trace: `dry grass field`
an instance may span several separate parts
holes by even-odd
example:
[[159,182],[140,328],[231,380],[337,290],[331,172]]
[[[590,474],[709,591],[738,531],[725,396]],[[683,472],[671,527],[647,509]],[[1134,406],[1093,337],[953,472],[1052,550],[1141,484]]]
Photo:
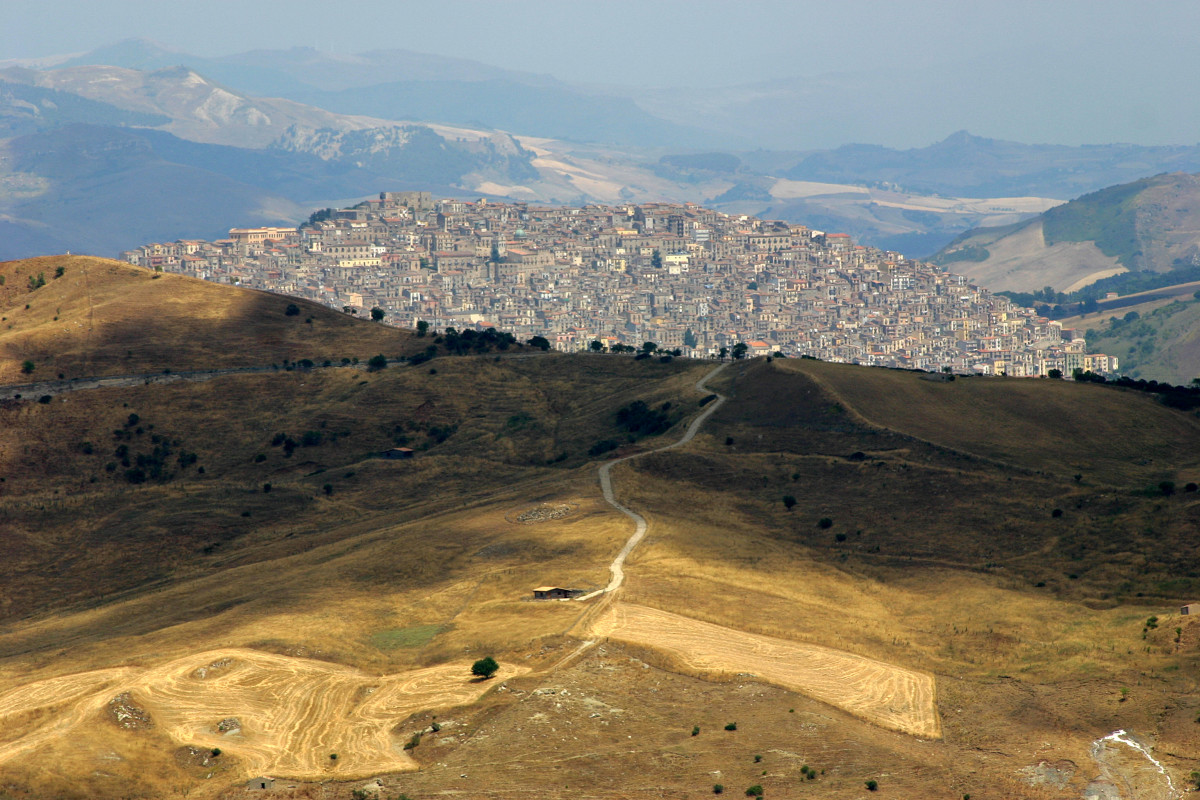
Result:
[[[154,726],[178,744],[220,750],[237,759],[243,772],[313,780],[332,776],[344,779],[417,769],[392,727],[415,711],[469,704],[496,684],[471,678],[468,661],[390,675],[374,676],[337,664],[233,648],[192,654],[149,670],[113,669],[69,675],[25,686],[0,696],[0,724],[7,740],[0,744],[0,765],[49,743],[51,739],[84,736],[83,727],[100,724],[103,710],[117,694],[128,693],[137,708],[148,713],[147,727]],[[51,706],[55,713],[13,739],[8,719],[25,717]],[[526,669],[508,667],[496,677],[503,680]]]
[[[1077,799],[1099,773],[1090,744],[1119,727],[1141,736],[1181,782],[1200,758],[1200,627],[1176,615],[1179,602],[1200,597],[1194,537],[1200,502],[1182,486],[1200,476],[1196,418],[1122,391],[1060,382],[972,379],[940,384],[910,373],[789,360],[735,362],[710,383],[728,398],[687,446],[622,463],[611,471],[617,500],[646,517],[647,535],[626,561],[624,588],[599,602],[532,602],[533,586],[601,587],[634,526],[601,499],[593,444],[613,439],[621,456],[674,440],[701,408],[694,384],[713,364],[520,351],[435,359],[376,372],[347,368],[221,376],[206,382],[90,390],[0,406],[0,798],[243,798],[243,780],[268,770],[289,777],[287,796],[347,800],[378,774],[384,797],[688,798],[763,785],[766,797],[862,798],[873,779],[884,796]],[[227,362],[257,345],[257,324],[290,326],[297,318],[227,315],[201,336],[178,323],[139,364]],[[39,293],[69,289],[71,268],[32,293],[9,277],[4,307],[26,313],[0,346],[53,329],[55,308],[38,302]],[[630,443],[614,412],[637,399],[673,415],[670,433]],[[113,300],[167,283],[117,265]],[[114,723],[111,700],[126,693],[154,726],[125,728]],[[85,351],[108,354],[115,374],[131,340],[110,329]],[[408,335],[317,309],[312,318],[365,335]],[[470,684],[465,667],[485,654],[502,663],[500,679]],[[363,358],[376,349],[330,333],[330,348]],[[217,305],[257,294],[203,284]],[[415,448],[411,461],[377,458],[396,444]],[[531,523],[525,512],[561,506],[570,512]],[[581,650],[589,624],[608,637]],[[418,730],[428,733],[407,755],[401,747]],[[236,717],[241,734],[214,729]]]
[[[309,359],[319,364],[353,357],[364,361],[380,352],[392,358],[412,354],[424,348],[410,332],[348,316],[311,302],[268,293],[218,285],[183,276],[154,272],[118,261],[80,256],[56,256],[0,263],[0,384],[67,378],[268,365]],[[27,375],[20,371],[25,360],[34,363],[34,371]],[[46,284],[31,291],[30,278],[36,282],[40,275]],[[289,304],[297,306],[298,314],[287,315]]]
[[617,603],[593,624],[589,636],[610,638],[665,651],[689,670],[705,674],[747,674],[832,705],[875,724],[925,738],[940,738],[940,724],[937,712],[935,683],[931,676],[878,661],[823,647],[754,635],[646,607]]
[[936,445],[1068,478],[1080,472],[1089,480],[1128,487],[1131,478],[1149,481],[1200,474],[1200,455],[1188,457],[1200,442],[1200,422],[1194,416],[1179,414],[1138,393],[1072,382],[1041,380],[967,378],[949,382],[919,380],[915,374],[881,370],[858,370],[844,366],[799,360],[785,363],[782,369],[800,371],[872,425],[916,437]]

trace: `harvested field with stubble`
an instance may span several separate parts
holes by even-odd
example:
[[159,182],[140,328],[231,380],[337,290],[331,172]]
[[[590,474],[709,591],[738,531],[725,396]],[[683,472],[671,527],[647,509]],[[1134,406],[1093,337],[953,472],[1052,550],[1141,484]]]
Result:
[[593,625],[591,634],[664,651],[688,669],[703,674],[748,674],[832,705],[875,724],[928,739],[941,738],[941,727],[936,705],[936,686],[931,675],[829,648],[746,633],[644,606],[615,603]]
[[[470,704],[502,680],[529,671],[520,667],[503,667],[496,680],[482,681],[471,677],[468,663],[453,662],[393,675],[374,676],[344,665],[235,648],[193,654],[141,672],[131,668],[102,670],[46,680],[0,695],[0,727],[6,739],[0,742],[0,764],[45,745],[54,739],[79,735],[81,726],[98,724],[96,716],[115,694],[127,692],[138,706],[147,710],[152,724],[177,744],[219,749],[238,758],[245,775],[268,774],[299,779],[349,778],[417,769],[417,763],[404,749],[394,726],[415,711]],[[55,715],[40,725],[12,726],[8,723],[52,706]],[[239,725],[223,732],[218,724],[235,718]]]

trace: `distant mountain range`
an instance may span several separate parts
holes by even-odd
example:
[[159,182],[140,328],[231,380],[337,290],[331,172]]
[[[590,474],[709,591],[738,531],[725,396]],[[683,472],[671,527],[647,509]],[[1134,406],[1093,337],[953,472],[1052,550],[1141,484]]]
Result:
[[707,132],[700,126],[672,123],[648,113],[629,98],[571,87],[549,76],[507,70],[472,61],[397,50],[367,52],[355,55],[337,55],[308,48],[254,51],[214,59],[171,50],[145,39],[132,39],[72,58],[59,65],[65,67],[105,64],[143,71],[156,71],[184,65],[216,81],[255,96],[284,98],[342,114],[360,114],[399,120],[441,122],[558,139],[641,146],[649,142],[670,143],[686,147],[706,147],[738,139]]
[[1067,199],[1107,186],[1163,172],[1200,172],[1200,146],[1150,147],[1118,144],[1075,147],[1056,145],[1033,145],[983,138],[961,130],[942,141],[921,149],[900,150],[857,144],[805,156],[783,174],[797,180],[898,186],[909,192],[969,197],[989,197],[1030,195]]
[[[823,151],[746,149],[768,112],[753,105],[775,97],[779,116],[788,117],[799,95],[743,88],[740,102],[756,117],[742,136],[722,128],[726,113],[652,114],[653,103],[638,93],[575,87],[545,75],[505,70],[477,62],[396,50],[338,56],[309,49],[263,50],[212,59],[174,51],[144,40],[129,40],[82,55],[0,68],[0,259],[66,249],[109,255],[150,240],[206,235],[237,225],[300,220],[311,210],[384,190],[423,187],[445,195],[488,196],[548,203],[694,201],[728,212],[772,217],[850,233],[859,241],[923,258],[974,227],[1011,225],[1084,192],[1166,171],[1200,171],[1200,147],[1026,145],[958,133],[932,146],[903,150],[856,144]],[[735,108],[736,91],[712,89],[713,108]],[[117,185],[121,203],[106,203],[100,189]]]

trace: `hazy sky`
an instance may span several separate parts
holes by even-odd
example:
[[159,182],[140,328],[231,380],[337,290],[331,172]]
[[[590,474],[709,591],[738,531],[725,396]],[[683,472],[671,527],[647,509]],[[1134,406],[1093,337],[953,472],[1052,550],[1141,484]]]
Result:
[[[1194,143],[1200,140],[1200,110],[1192,114],[1192,88],[1200,78],[1200,3],[1193,0],[1120,1],[1108,0],[876,0],[747,0],[647,0],[557,1],[393,0],[255,2],[251,0],[41,0],[0,0],[0,60],[85,51],[129,37],[147,37],[173,48],[205,56],[298,46],[345,53],[394,48],[468,58],[507,68],[549,74],[566,81],[598,85],[707,87],[842,73],[864,76],[844,83],[864,90],[847,101],[880,110],[882,120],[845,129],[848,140],[916,146],[966,126],[983,135],[1065,143],[1131,141],[1145,144]],[[938,114],[939,91],[963,114]],[[810,143],[834,143],[840,136],[835,129]]]
[[598,2],[524,0],[411,2],[392,0],[255,2],[251,0],[104,0],[0,0],[0,59],[37,57],[86,50],[124,38],[144,36],[199,55],[219,55],[251,49],[301,45],[344,52],[393,47],[470,58],[505,67],[545,73],[576,82],[701,86],[861,69],[891,59],[932,63],[1016,50],[1031,45],[1069,55],[1120,41],[1115,57],[1135,65],[1139,54],[1187,36],[1192,47],[1200,27],[1200,4],[1193,1],[1114,2],[1110,0],[1006,0],[999,2],[928,0],[765,0],[733,3],[728,0],[605,0]]

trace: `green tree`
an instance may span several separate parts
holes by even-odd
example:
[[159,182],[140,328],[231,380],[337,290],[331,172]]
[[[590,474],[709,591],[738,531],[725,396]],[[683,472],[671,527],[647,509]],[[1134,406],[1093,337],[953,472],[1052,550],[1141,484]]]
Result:
[[371,317],[373,321],[380,322],[384,319],[385,313],[383,309],[379,307],[373,307],[370,312]]
[[602,342],[598,340],[593,340],[589,346],[590,350],[597,353],[602,352],[604,348],[604,346]]
[[728,355],[729,351],[727,347],[722,346],[719,351],[719,358],[723,361]]
[[31,374],[35,370],[36,366],[31,360],[26,360],[22,363],[21,370],[24,374]]
[[1050,369],[1047,373],[1047,377],[1054,379],[1062,379],[1063,375],[1062,371],[1058,369]]
[[490,261],[494,263],[500,263],[502,260],[499,250],[498,243],[495,241],[492,242],[491,250]]
[[661,253],[657,248],[652,252],[651,263],[652,268],[657,269],[662,269],[663,263]]
[[742,342],[737,342],[732,349],[732,356],[735,360],[744,358],[748,350],[748,346]]
[[653,353],[657,350],[657,346],[654,342],[648,341],[643,343],[641,350],[649,355]]
[[313,225],[319,222],[332,218],[335,212],[333,208],[326,208],[313,211],[308,220],[308,225]]
[[550,341],[545,337],[539,335],[533,337],[528,340],[528,345],[535,347],[547,352],[550,348]]
[[383,370],[387,367],[387,359],[381,353],[370,358],[367,363],[367,368],[369,372],[375,372]]
[[486,679],[490,679],[499,670],[499,664],[490,655],[482,659],[478,660],[471,666],[471,674]]
[[285,316],[297,316],[300,314],[300,310],[298,306],[293,303],[289,303],[285,310]]
[[692,330],[689,328],[685,330],[683,338],[683,344],[688,347],[695,347],[697,344],[697,339]]
[[791,495],[785,495],[782,499],[782,501],[789,513],[797,503],[797,501],[795,497]]
[[416,324],[417,337],[422,337],[426,336],[429,328],[429,322],[420,319]]

